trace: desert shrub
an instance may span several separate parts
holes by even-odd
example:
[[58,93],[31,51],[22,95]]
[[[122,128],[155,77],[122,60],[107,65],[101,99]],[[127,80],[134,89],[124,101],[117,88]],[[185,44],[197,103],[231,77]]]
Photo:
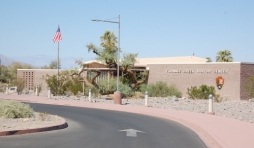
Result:
[[132,97],[134,93],[130,87],[122,83],[120,83],[119,88],[121,92],[122,98]]
[[182,95],[182,93],[177,89],[175,85],[172,85],[168,86],[166,82],[159,81],[154,84],[149,84],[147,85],[143,84],[140,86],[140,90],[142,93],[146,93],[144,92],[148,91],[150,97],[163,97],[172,96],[181,97]]
[[[220,94],[216,94],[213,98],[215,102],[219,103],[223,101],[224,100],[224,98],[219,95]],[[226,100],[227,102],[227,99],[225,99]]]
[[145,94],[144,94],[140,92],[135,92],[132,97],[134,98],[141,99],[145,98]]
[[166,83],[161,81],[159,81],[154,84],[148,84],[147,87],[147,91],[149,92],[149,96],[154,97],[165,97],[169,95],[167,95],[168,91],[168,87]]
[[47,75],[45,80],[48,86],[49,88],[50,86],[51,93],[55,95],[58,93],[58,94],[62,94],[59,92],[61,92],[58,88],[57,75],[55,75],[51,76]]
[[103,79],[99,80],[98,84],[99,88],[99,90],[98,88],[99,93],[104,94],[111,94],[115,92],[117,88],[116,87],[116,79],[112,78],[108,79]]
[[208,99],[210,94],[214,96],[216,96],[215,87],[212,86],[202,85],[198,87],[196,86],[191,86],[191,88],[187,88],[187,93],[190,99]]
[[92,85],[86,85],[84,89],[84,95],[88,96],[89,94],[89,89],[91,89],[92,96],[96,96],[95,97],[99,95],[99,92],[97,88]]
[[142,84],[138,86],[138,90],[136,90],[142,93],[145,94],[145,93],[147,90],[147,85],[149,84]]
[[33,109],[27,104],[26,104],[11,100],[0,100],[0,117],[7,118],[27,118],[32,117],[34,116],[33,111]]
[[[99,81],[98,83],[99,89],[99,93],[104,94],[113,94],[117,89],[117,85],[116,87],[117,81],[115,78],[111,78],[109,79],[104,79]],[[124,84],[120,81],[119,82],[119,89],[121,93],[123,98],[127,97],[131,97],[133,94],[133,92],[130,87]]]
[[25,80],[21,78],[17,78],[17,79],[14,83],[17,87],[17,93],[20,94],[22,94],[20,93],[24,90],[26,81]]
[[[82,83],[84,82],[79,81],[73,82],[73,80],[69,86],[68,85],[68,90],[71,91],[72,94],[77,96],[78,97],[82,95],[88,96],[89,94],[89,89],[91,89],[91,95],[95,97],[98,96],[99,93],[96,87],[92,86],[94,85],[84,83],[84,95],[83,92],[83,85]],[[73,84],[74,83],[76,84]]]
[[244,82],[244,89],[246,93],[247,93],[250,98],[254,98],[254,76],[250,76],[247,80],[248,81]]
[[170,85],[169,88],[168,96],[175,96],[179,98],[182,97],[182,93],[177,89],[175,85]]
[[83,91],[82,81],[81,83],[78,79],[79,78],[74,78],[71,80],[69,80],[68,85],[68,90],[72,92],[74,94],[72,95],[77,95],[80,90],[80,92]]
[[62,95],[67,91],[68,87],[71,84],[69,83],[70,79],[69,72],[67,71],[61,71],[59,74],[59,78],[57,81],[57,75],[51,75],[53,76],[48,75],[44,76],[44,78],[48,86],[49,87],[50,87],[52,94],[57,95]]
[[39,115],[41,121],[45,121],[49,119],[50,119],[50,115],[46,112],[40,112]]

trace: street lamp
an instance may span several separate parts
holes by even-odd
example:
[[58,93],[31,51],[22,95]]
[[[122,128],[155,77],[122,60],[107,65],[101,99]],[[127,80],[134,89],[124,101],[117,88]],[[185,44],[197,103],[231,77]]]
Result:
[[120,50],[119,52],[120,48],[120,14],[118,17],[119,20],[117,21],[101,20],[97,20],[99,19],[93,20],[92,18],[92,21],[101,22],[116,23],[118,24],[119,32],[118,39],[119,37],[118,44],[117,63],[117,89],[115,93],[114,91],[114,104],[121,104],[121,92],[119,90],[119,66],[120,54]]

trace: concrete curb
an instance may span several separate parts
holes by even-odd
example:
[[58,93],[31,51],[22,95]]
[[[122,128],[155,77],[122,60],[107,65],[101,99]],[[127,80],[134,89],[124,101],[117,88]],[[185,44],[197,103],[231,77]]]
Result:
[[64,118],[57,116],[62,120],[60,124],[52,126],[37,128],[30,129],[18,130],[4,131],[0,131],[0,136],[6,136],[17,135],[26,134],[33,133],[42,132],[56,130],[63,129],[68,127],[68,125],[65,120]]

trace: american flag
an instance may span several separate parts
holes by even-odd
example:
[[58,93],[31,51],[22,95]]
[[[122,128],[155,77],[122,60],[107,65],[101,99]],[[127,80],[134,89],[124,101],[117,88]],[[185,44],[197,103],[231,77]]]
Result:
[[62,40],[61,32],[60,31],[60,27],[58,25],[58,28],[54,37],[53,40],[54,44],[56,42],[60,42],[58,41]]

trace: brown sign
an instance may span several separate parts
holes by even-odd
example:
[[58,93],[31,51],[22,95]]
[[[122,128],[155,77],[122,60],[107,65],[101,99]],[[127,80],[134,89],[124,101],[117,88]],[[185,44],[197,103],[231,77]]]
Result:
[[216,79],[216,83],[217,87],[219,90],[223,87],[224,83],[224,78],[220,76],[219,75]]

